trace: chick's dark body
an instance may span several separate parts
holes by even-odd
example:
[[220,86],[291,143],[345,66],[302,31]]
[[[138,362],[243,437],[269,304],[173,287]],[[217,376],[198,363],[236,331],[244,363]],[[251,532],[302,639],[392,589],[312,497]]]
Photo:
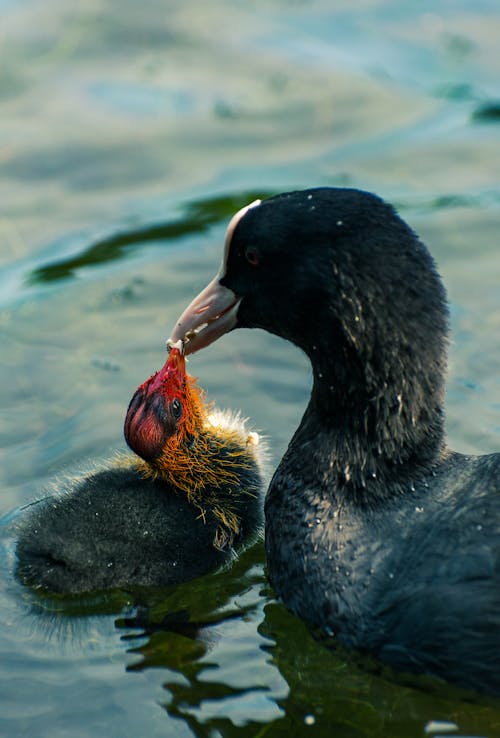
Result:
[[197,506],[184,494],[161,479],[145,479],[130,465],[111,466],[90,474],[69,485],[65,492],[44,499],[32,506],[21,522],[17,547],[17,576],[26,584],[55,593],[75,593],[133,586],[164,586],[183,582],[213,570],[230,560],[241,547],[252,542],[261,530],[262,504],[257,491],[261,482],[257,468],[240,471],[240,488],[217,491],[221,504],[230,504],[239,514],[240,530],[231,545],[221,549],[214,546],[214,538],[220,522],[215,517],[209,504],[205,508]]
[[266,451],[257,434],[247,432],[243,418],[236,414],[210,407],[210,417],[200,389],[186,371],[184,355],[179,347],[172,347],[163,368],[154,374],[136,390],[126,414],[124,430],[127,443],[139,456],[118,456],[102,464],[100,469],[79,478],[61,480],[59,494],[50,496],[28,507],[21,519],[17,544],[17,576],[27,585],[54,593],[77,593],[140,585],[161,587],[186,581],[217,568],[258,537],[262,526],[262,490]]

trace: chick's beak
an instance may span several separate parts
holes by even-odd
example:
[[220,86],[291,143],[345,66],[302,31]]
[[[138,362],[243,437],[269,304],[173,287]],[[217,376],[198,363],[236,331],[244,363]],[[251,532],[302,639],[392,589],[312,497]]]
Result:
[[234,328],[237,322],[237,313],[241,299],[229,289],[220,284],[218,274],[190,304],[179,318],[167,343],[168,347],[176,344],[179,340],[183,341],[185,354],[189,354],[208,346],[225,333]]

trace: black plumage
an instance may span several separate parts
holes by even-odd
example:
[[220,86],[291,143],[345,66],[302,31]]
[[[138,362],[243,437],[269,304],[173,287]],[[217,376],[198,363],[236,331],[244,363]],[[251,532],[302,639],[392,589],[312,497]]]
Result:
[[262,504],[256,491],[262,482],[256,466],[240,472],[241,496],[229,489],[217,491],[220,505],[228,502],[237,509],[241,522],[240,528],[231,545],[219,548],[213,545],[220,520],[214,516],[210,504],[201,512],[186,495],[160,479],[146,479],[139,473],[131,457],[107,465],[103,468],[62,485],[63,492],[48,497],[29,507],[21,521],[17,546],[17,575],[25,584],[54,593],[80,593],[134,586],[163,586],[177,584],[213,570],[231,560],[237,551],[254,540],[260,529],[262,517]]
[[238,327],[259,327],[292,341],[310,357],[314,378],[311,397],[302,420],[270,484],[265,504],[267,564],[271,583],[286,605],[309,623],[337,636],[342,643],[364,650],[401,669],[432,674],[469,688],[500,695],[500,454],[473,458],[452,452],[445,446],[443,406],[448,334],[448,314],[445,290],[427,248],[391,206],[369,193],[351,189],[320,188],[279,195],[237,213],[229,227],[221,272],[184,312],[174,330],[171,340],[187,337],[187,353],[203,347],[227,330]]

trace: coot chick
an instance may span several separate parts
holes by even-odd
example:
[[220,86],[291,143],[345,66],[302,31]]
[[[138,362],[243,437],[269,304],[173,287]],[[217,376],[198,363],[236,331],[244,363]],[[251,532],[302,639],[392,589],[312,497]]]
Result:
[[80,593],[135,585],[160,586],[180,583],[215,569],[231,560],[237,551],[255,540],[262,527],[263,444],[258,445],[259,436],[248,431],[238,415],[215,410],[205,404],[201,390],[186,372],[184,356],[177,346],[172,350],[164,367],[138,388],[129,406],[125,423],[126,441],[141,458],[123,455],[109,461],[100,469],[65,484],[64,493],[51,496],[29,507],[20,529],[17,545],[17,574],[23,583],[54,593]]
[[238,211],[229,225],[221,271],[180,317],[170,340],[187,339],[187,353],[196,351],[235,327],[259,327],[292,341],[310,357],[313,371],[313,389],[305,414],[270,484],[265,504],[267,565],[272,586],[288,607],[313,626],[399,669],[435,675],[467,688],[498,695],[500,687],[500,454],[476,457],[455,453],[446,447],[443,410],[448,326],[447,296],[427,248],[391,207],[373,194],[352,189],[320,188],[282,194]]

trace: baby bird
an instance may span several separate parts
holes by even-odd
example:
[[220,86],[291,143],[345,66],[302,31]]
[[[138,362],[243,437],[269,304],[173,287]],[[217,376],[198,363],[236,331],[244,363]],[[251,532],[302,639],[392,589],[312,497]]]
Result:
[[24,584],[53,593],[79,593],[135,586],[163,586],[180,583],[220,567],[257,538],[262,528],[262,497],[266,449],[256,433],[249,432],[239,415],[207,406],[202,390],[186,372],[181,342],[171,349],[164,367],[138,388],[129,405],[124,427],[127,443],[138,456],[122,455],[108,461],[95,471],[65,483],[64,489],[29,506],[21,521],[17,546],[17,576]]

